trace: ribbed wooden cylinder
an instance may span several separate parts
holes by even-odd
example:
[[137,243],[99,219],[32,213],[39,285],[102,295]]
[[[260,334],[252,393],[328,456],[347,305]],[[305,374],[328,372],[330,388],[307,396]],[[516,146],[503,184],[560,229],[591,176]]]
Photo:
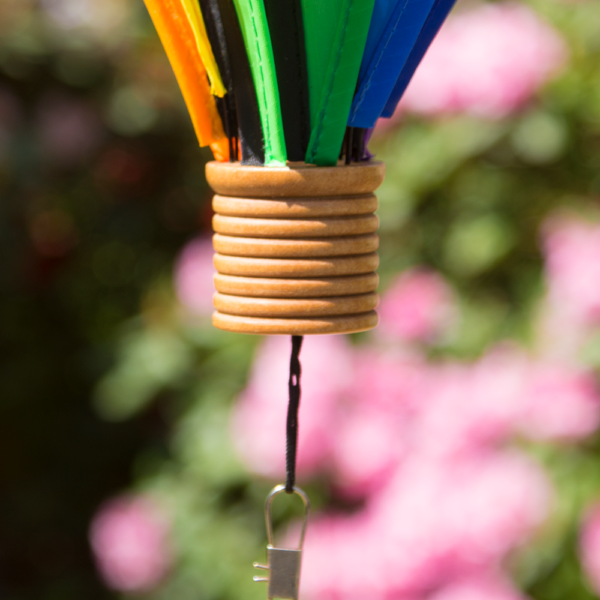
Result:
[[333,167],[315,167],[306,165],[290,168],[249,167],[234,163],[209,162],[206,169],[207,180],[216,193],[213,200],[214,260],[216,270],[213,324],[220,329],[242,333],[295,335],[349,333],[368,330],[376,326],[378,246],[377,198],[373,193],[383,180],[385,170],[382,162],[372,162]]

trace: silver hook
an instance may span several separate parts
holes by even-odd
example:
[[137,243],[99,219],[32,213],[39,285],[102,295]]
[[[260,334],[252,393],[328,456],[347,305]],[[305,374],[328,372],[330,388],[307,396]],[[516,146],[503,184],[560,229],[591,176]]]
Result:
[[[267,536],[269,546],[274,547],[273,532],[271,514],[271,507],[273,499],[278,495],[286,490],[285,485],[278,485],[273,488],[267,497],[265,504],[265,513]],[[310,501],[306,493],[301,488],[294,486],[293,491],[296,494],[302,499],[305,509],[304,518],[303,518],[298,550],[301,550],[303,546],[310,509]]]
[[298,600],[302,550],[310,506],[309,498],[301,488],[294,487],[293,492],[301,497],[305,507],[305,511],[298,548],[294,549],[278,548],[274,546],[274,541],[271,510],[272,502],[275,497],[286,490],[285,485],[278,485],[271,491],[266,500],[265,507],[265,513],[268,544],[267,548],[268,564],[264,565],[257,563],[253,563],[256,568],[269,571],[269,577],[254,577],[254,581],[268,582],[268,599],[276,598],[290,600]]

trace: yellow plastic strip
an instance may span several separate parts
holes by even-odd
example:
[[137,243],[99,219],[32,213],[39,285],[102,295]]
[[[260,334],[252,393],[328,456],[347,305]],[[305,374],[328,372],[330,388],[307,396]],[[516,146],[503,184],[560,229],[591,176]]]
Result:
[[222,97],[226,94],[226,89],[222,81],[220,73],[207,34],[203,17],[200,8],[198,0],[180,0],[193,31],[199,53],[209,78],[211,94]]
[[[180,0],[144,0],[172,67],[188,109],[200,146],[211,145],[216,148],[222,145],[216,143],[226,139],[214,97],[210,92],[206,71],[197,46],[195,37]],[[216,160],[228,160],[227,156],[223,155]]]

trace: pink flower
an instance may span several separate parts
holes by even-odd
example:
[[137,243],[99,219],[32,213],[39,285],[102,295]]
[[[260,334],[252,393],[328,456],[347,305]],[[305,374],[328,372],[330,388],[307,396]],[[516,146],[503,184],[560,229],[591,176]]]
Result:
[[429,600],[525,600],[525,596],[519,592],[504,578],[494,573],[479,574],[475,577],[452,583],[444,587],[436,593],[429,597]]
[[416,425],[415,438],[422,452],[434,456],[445,456],[477,452],[491,448],[506,441],[520,424],[526,404],[525,390],[528,382],[527,371],[529,364],[525,357],[508,349],[494,351],[472,365],[449,364],[439,367],[432,375],[427,395],[423,400],[425,404],[422,416]]
[[90,540],[99,572],[107,585],[116,590],[127,592],[149,591],[157,586],[165,576],[171,563],[171,554],[168,542],[168,523],[155,505],[145,498],[139,497],[120,497],[112,500],[103,505],[93,519],[90,529]]
[[213,302],[214,286],[213,279],[215,271],[213,264],[213,250],[211,238],[206,237],[198,237],[187,244],[182,251],[175,266],[175,288],[177,296],[181,304],[192,313],[199,316],[210,316],[213,311]]
[[565,62],[568,53],[565,44],[555,31],[538,17],[531,9],[513,2],[483,4],[464,12],[451,16],[434,42],[416,73],[400,105],[409,111],[427,115],[462,112],[490,118],[500,118],[521,107]]
[[600,396],[593,374],[571,365],[545,361],[537,362],[521,353],[508,348],[493,351],[473,365],[444,365],[432,374],[421,417],[414,426],[414,437],[424,453],[441,456],[475,452],[496,447],[518,432],[532,439],[559,440],[577,440],[593,433],[600,423]]
[[[373,520],[371,515],[364,511],[351,516],[323,515],[311,519],[304,546],[301,582],[302,596],[309,599],[330,600],[360,600],[367,597],[378,600],[391,597],[387,578],[381,578],[378,563],[382,560],[387,549],[383,539],[377,539],[379,532],[373,525]],[[289,539],[297,539],[297,533],[293,532]]]
[[565,332],[570,328],[583,328],[600,323],[600,224],[585,221],[572,217],[556,216],[547,223],[544,231],[543,246],[546,262],[546,273],[548,285],[548,302],[550,306],[550,318],[557,318],[563,323]]
[[352,497],[364,497],[381,487],[386,483],[403,454],[405,444],[401,438],[402,429],[396,415],[387,413],[380,410],[356,406],[340,419],[336,426],[337,432],[335,437],[333,453],[335,482],[338,488],[344,495]]
[[397,550],[402,549],[404,564],[398,563],[396,585],[406,585],[405,578],[413,579],[411,573],[420,573],[428,586],[486,566],[496,564],[511,549],[525,541],[546,517],[549,509],[550,489],[544,473],[537,465],[518,454],[488,452],[459,459],[439,460],[416,456],[405,464],[371,508],[375,516],[376,526]]
[[332,438],[332,474],[337,491],[348,497],[365,497],[383,486],[407,450],[415,417],[419,412],[429,372],[420,358],[370,350],[362,350],[354,352],[352,370],[352,388],[339,403],[336,417],[335,434]]
[[327,515],[312,519],[306,538],[302,580],[303,593],[310,599],[366,598],[420,598],[430,590],[486,569],[494,569],[510,549],[523,542],[548,514],[549,486],[540,468],[518,455],[488,455],[451,463],[416,459],[404,465],[382,493],[369,501],[365,509],[351,516]]
[[582,369],[563,364],[547,363],[532,366],[528,374],[529,381],[526,393],[526,408],[522,422],[521,431],[527,436],[534,439],[557,440],[575,440],[583,438],[593,433],[600,423],[600,397],[594,375]]
[[[271,336],[266,339],[257,354],[248,386],[238,400],[232,414],[232,432],[240,457],[255,472],[268,477],[281,478],[284,472],[285,454],[285,428],[288,399],[288,382],[291,345],[288,337]],[[351,354],[345,338],[341,336],[307,336],[304,340],[300,358],[302,369],[301,385],[302,391],[299,414],[298,473],[305,476],[323,465],[323,460],[330,454],[331,441],[335,434],[334,416],[338,401],[351,385]]]
[[579,551],[584,571],[592,587],[598,595],[600,592],[600,504],[595,504],[588,512],[584,520],[580,536],[579,545]]
[[406,272],[400,276],[384,294],[379,308],[380,322],[378,333],[385,336],[391,336],[410,341],[427,341],[439,334],[448,323],[452,316],[452,302],[451,293],[447,284],[438,274],[426,270],[414,269]]

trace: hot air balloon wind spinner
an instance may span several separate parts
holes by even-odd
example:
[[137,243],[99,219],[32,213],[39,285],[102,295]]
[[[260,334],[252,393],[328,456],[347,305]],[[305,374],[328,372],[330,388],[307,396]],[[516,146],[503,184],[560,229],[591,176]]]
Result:
[[[301,550],[309,507],[307,495],[295,485],[297,418],[300,395],[300,351],[303,335],[348,333],[369,330],[377,325],[378,245],[375,189],[383,182],[385,167],[368,153],[367,144],[378,118],[391,116],[421,60],[456,0],[144,0],[176,75],[201,146],[210,146],[215,159],[206,166],[206,178],[214,191],[215,307],[212,324],[227,331],[260,334],[286,334],[292,336],[287,427],[286,485],[273,489],[266,502],[269,562],[267,578],[269,598],[298,598]],[[272,499],[282,491],[302,497],[306,511],[302,537],[298,550],[274,547],[270,514]]]

